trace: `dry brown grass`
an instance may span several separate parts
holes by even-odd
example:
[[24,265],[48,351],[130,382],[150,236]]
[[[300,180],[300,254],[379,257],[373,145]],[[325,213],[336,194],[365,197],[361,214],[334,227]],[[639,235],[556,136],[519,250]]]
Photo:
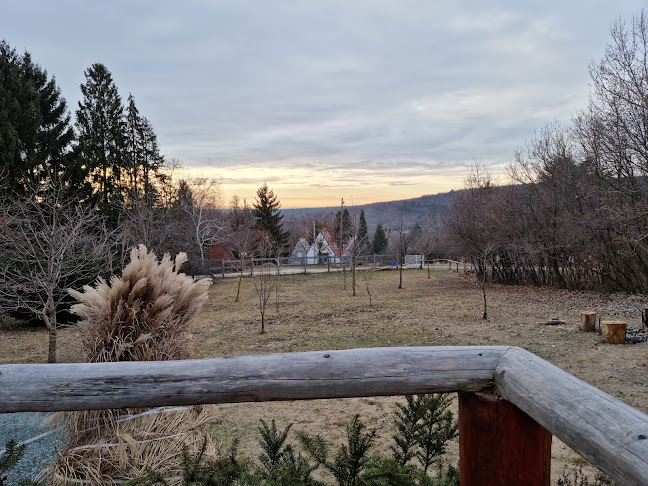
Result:
[[80,331],[82,347],[86,353],[85,360],[89,362],[146,361],[185,359],[189,357],[186,345],[188,337],[188,326],[207,298],[207,291],[211,282],[207,278],[195,282],[179,270],[188,257],[181,252],[173,261],[168,253],[158,262],[156,255],[140,245],[131,250],[131,260],[120,276],[112,276],[109,283],[101,279],[93,286],[84,286],[83,292],[70,290],[70,294],[79,302],[72,306],[72,311],[83,318],[78,325]]
[[[282,276],[279,281],[278,310],[273,296],[267,316],[266,333],[260,336],[260,320],[252,281],[244,278],[240,302],[235,302],[237,279],[216,280],[209,292],[209,296],[191,329],[193,356],[202,357],[379,346],[440,345],[517,345],[537,354],[569,372],[648,413],[648,343],[619,346],[603,344],[599,336],[578,331],[577,324],[581,310],[596,310],[603,319],[620,319],[635,327],[641,327],[639,308],[648,307],[643,296],[607,295],[590,292],[571,292],[548,288],[488,286],[490,320],[483,322],[480,287],[463,274],[444,271],[433,272],[431,280],[422,270],[407,270],[404,275],[404,289],[398,290],[398,272],[374,272],[371,284],[374,305],[370,307],[361,273],[358,278],[358,296],[352,297],[350,276],[344,291],[342,274],[329,274]],[[256,443],[259,418],[276,419],[279,427],[295,421],[294,430],[325,434],[335,445],[342,441],[344,424],[356,413],[360,413],[370,425],[378,428],[380,433],[379,450],[387,451],[392,430],[395,397],[300,402],[218,405],[217,436],[241,435],[245,453],[255,458],[259,450]],[[44,331],[32,331],[10,324],[3,332],[3,338],[8,335],[12,347],[0,346],[0,362],[43,362],[46,358],[46,335]],[[554,440],[554,482],[566,464],[580,465],[582,461],[559,441]],[[70,360],[80,360],[77,349],[78,329],[66,328],[60,332],[61,355]],[[544,326],[537,323],[555,316],[568,321],[565,326]],[[25,357],[16,356],[14,345],[25,351]]]
[[[95,286],[85,286],[83,292],[69,291],[80,302],[71,309],[83,318],[78,327],[86,361],[94,362],[170,360],[188,358],[188,327],[205,300],[211,282],[206,279],[195,281],[179,271],[187,255],[181,252],[173,261],[168,254],[160,260],[141,245],[131,250],[131,260],[120,276],[113,276],[109,283],[100,279]],[[186,446],[190,452],[198,451],[207,437],[207,454],[215,453],[209,426],[214,417],[212,407],[195,406],[151,411],[133,409],[66,412],[63,420],[71,440],[48,471],[52,486],[74,483],[91,484],[109,484],[142,476],[149,470],[154,470],[171,479],[170,484],[178,484],[181,475],[182,447]]]

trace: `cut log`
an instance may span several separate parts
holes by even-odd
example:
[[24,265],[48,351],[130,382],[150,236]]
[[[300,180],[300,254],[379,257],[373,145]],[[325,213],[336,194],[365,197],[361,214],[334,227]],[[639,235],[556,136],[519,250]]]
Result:
[[592,332],[595,331],[596,325],[596,311],[582,311],[580,317],[580,322],[579,329],[582,331]]
[[626,340],[626,334],[627,326],[626,322],[620,321],[602,321],[601,325],[602,329],[603,339],[604,342],[612,344],[625,344]]

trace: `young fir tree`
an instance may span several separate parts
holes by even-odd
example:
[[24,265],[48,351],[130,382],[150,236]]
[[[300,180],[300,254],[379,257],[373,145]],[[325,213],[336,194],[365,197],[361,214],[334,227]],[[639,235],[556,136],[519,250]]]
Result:
[[53,78],[49,78],[46,71],[33,62],[29,53],[20,55],[3,39],[0,43],[0,125],[0,185],[19,193],[23,193],[36,182],[51,177],[70,181],[76,189],[80,188],[84,175],[78,176],[75,172],[80,168],[75,165],[71,153],[71,143],[74,136],[66,103]]
[[369,241],[368,230],[364,212],[364,210],[361,210],[360,213],[358,225],[358,231],[357,236],[359,247],[366,250],[369,246]]
[[89,170],[96,193],[97,202],[105,213],[114,215],[115,210],[123,205],[124,189],[121,178],[126,166],[126,128],[121,98],[110,72],[103,64],[95,63],[84,72],[86,83],[80,86],[83,96],[76,113],[76,123],[81,156]]
[[[347,208],[343,208],[342,212],[337,211],[334,219],[333,228],[336,235],[336,240],[339,245],[341,240],[343,245],[347,243],[349,239],[353,236],[353,224],[350,213]],[[341,231],[342,238],[340,238],[340,233]]]
[[255,224],[258,229],[268,232],[272,237],[276,246],[277,250],[281,253],[287,242],[288,242],[289,232],[284,231],[282,222],[283,216],[280,212],[280,203],[273,191],[265,183],[257,191],[257,195],[253,207],[253,215],[255,219]]
[[388,239],[386,234],[381,224],[378,224],[375,231],[373,239],[372,248],[372,252],[375,254],[381,254],[385,252],[388,246]]

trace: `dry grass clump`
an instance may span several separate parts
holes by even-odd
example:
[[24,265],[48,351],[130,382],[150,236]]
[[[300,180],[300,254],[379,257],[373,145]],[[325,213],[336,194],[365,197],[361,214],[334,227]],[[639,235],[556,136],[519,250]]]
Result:
[[[80,302],[71,309],[83,318],[79,325],[88,362],[163,360],[187,358],[188,326],[206,299],[210,281],[206,279],[196,281],[178,271],[187,258],[183,252],[173,262],[168,254],[159,261],[141,245],[131,251],[131,260],[120,277],[114,276],[108,282],[100,279],[95,287],[85,286],[83,292],[69,291]],[[64,421],[70,436],[70,442],[49,471],[52,485],[81,484],[116,484],[144,475],[149,469],[160,472],[173,483],[180,483],[182,450],[183,445],[191,452],[198,450],[207,437],[207,453],[215,451],[210,436],[210,423],[213,418],[212,407],[195,406],[148,410],[134,409],[70,412],[65,414]]]
[[124,269],[122,276],[112,276],[109,283],[100,278],[96,287],[85,286],[83,292],[70,290],[70,294],[80,302],[72,307],[72,311],[83,318],[79,324],[88,362],[141,361],[183,359],[187,358],[187,327],[206,299],[211,282],[209,278],[195,282],[183,273],[178,273],[180,268],[187,259],[185,252],[177,255],[174,263],[167,253],[159,263],[154,253],[149,253],[143,244],[131,250],[131,261]]
[[[160,472],[170,484],[181,484],[182,469],[181,465],[183,446],[192,452],[199,451],[207,436],[207,455],[215,455],[215,447],[210,437],[211,425],[214,415],[213,406],[162,408],[150,410],[117,410],[67,413],[66,424],[79,424],[72,419],[81,416],[81,423],[85,423],[91,427],[71,435],[70,442],[49,470],[50,484],[56,486],[75,484],[118,484],[145,475],[150,470]],[[101,421],[94,426],[86,423],[99,417]]]

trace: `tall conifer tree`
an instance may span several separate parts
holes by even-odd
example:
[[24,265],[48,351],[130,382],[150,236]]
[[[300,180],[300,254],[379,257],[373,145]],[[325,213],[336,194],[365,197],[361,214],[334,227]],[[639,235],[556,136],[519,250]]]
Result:
[[358,242],[360,248],[365,249],[369,246],[368,230],[364,212],[364,210],[361,210],[360,213],[358,225],[358,230],[357,234]]
[[95,63],[85,71],[86,82],[81,87],[83,98],[76,113],[76,125],[78,130],[81,155],[90,171],[99,205],[106,213],[112,213],[123,204],[124,188],[121,179],[125,160],[126,130],[122,102],[111,74],[103,64]]
[[373,241],[372,248],[373,254],[381,254],[387,249],[388,245],[388,239],[386,234],[381,224],[378,224],[375,231]]
[[164,158],[160,153],[156,135],[150,122],[147,118],[141,116],[136,106],[134,98],[131,93],[127,101],[125,121],[126,125],[125,168],[128,173],[129,191],[129,197],[133,200],[132,204],[137,204],[138,201],[144,201],[147,207],[151,207],[157,198],[153,178],[158,175],[159,170],[164,164]]
[[257,195],[253,207],[253,215],[255,219],[255,224],[257,228],[269,232],[277,247],[277,250],[282,253],[285,246],[288,240],[289,232],[284,231],[282,222],[283,216],[280,212],[280,203],[277,198],[272,189],[268,188],[266,183],[257,190]]
[[83,179],[83,175],[75,177],[75,171],[79,168],[74,166],[71,154],[71,146],[74,136],[66,103],[57,86],[54,78],[49,78],[46,71],[33,62],[29,53],[19,55],[4,39],[0,44],[0,182],[11,190],[21,192],[38,180],[42,181],[48,176],[56,177],[76,183]]

